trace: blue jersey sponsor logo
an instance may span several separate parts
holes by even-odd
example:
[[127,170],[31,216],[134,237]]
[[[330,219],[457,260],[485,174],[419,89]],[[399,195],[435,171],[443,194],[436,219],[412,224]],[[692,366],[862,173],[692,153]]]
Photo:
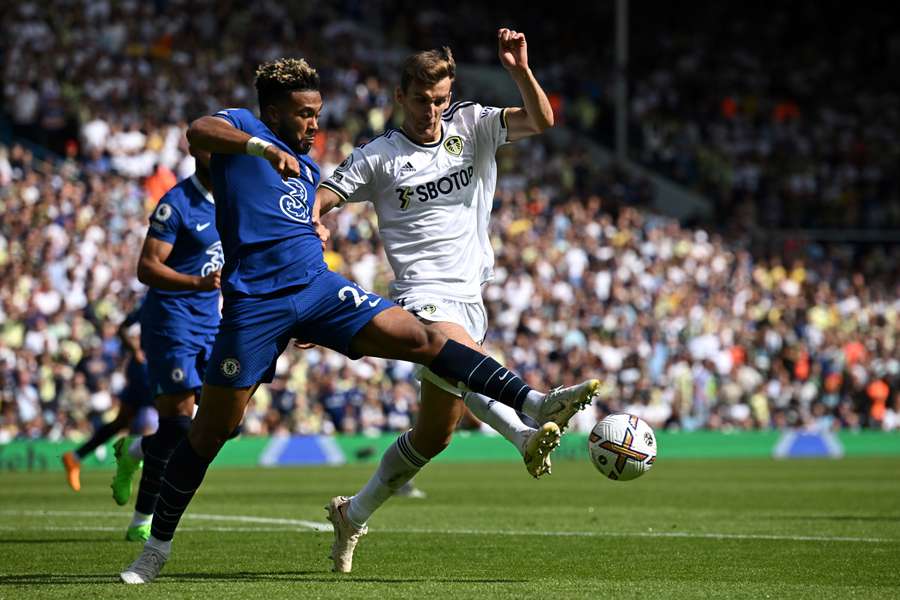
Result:
[[224,261],[222,272],[222,292],[226,296],[236,293],[253,295],[269,293],[289,287],[307,284],[326,269],[320,241],[312,224],[312,210],[316,188],[319,182],[319,168],[308,156],[294,152],[251,112],[244,109],[230,109],[216,114],[236,128],[274,144],[297,159],[300,169],[300,175],[284,180],[265,159],[244,154],[213,154],[210,168],[216,203],[216,226],[221,235]]
[[301,223],[310,223],[310,212],[308,204],[308,195],[305,184],[299,179],[295,178],[290,178],[284,182],[290,188],[290,192],[281,196],[279,202],[280,208],[283,213],[290,218]]
[[221,241],[216,241],[205,250],[208,259],[203,265],[201,269],[201,276],[206,276],[215,271],[221,270],[224,265],[224,255]]

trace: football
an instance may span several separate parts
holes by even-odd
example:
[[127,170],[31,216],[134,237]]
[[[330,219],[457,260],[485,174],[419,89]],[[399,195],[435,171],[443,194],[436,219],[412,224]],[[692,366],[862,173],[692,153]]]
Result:
[[655,435],[651,427],[643,420],[636,416],[623,413],[607,416],[596,424],[589,435],[588,442],[589,453],[594,466],[609,479],[624,481],[636,479],[651,468],[655,461],[657,453],[657,445]]

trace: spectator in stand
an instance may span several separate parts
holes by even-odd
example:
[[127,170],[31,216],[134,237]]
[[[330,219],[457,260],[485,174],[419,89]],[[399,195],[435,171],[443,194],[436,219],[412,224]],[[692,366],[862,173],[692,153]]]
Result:
[[[577,142],[559,148],[546,139],[516,145],[501,152],[492,234],[498,274],[484,292],[493,329],[487,345],[497,357],[526,375],[542,362],[569,378],[601,369],[608,373],[598,413],[630,408],[657,426],[688,428],[900,427],[898,245],[789,244],[758,247],[742,230],[750,226],[899,227],[896,52],[851,64],[829,59],[831,51],[863,55],[888,46],[879,34],[859,35],[870,22],[893,24],[893,15],[858,6],[839,43],[822,39],[827,28],[805,27],[810,34],[793,40],[798,20],[835,20],[835,10],[804,0],[799,8],[741,12],[731,4],[699,14],[659,3],[633,28],[631,101],[636,157],[716,200],[716,229],[690,228],[647,212],[654,189],[616,169],[598,170]],[[322,2],[311,11],[332,25],[324,28],[272,0],[206,11],[212,0],[198,0],[189,14],[179,0],[163,3],[16,3],[0,25],[5,115],[17,135],[38,141],[65,116],[61,139],[78,143],[78,154],[61,161],[40,158],[20,144],[0,148],[0,441],[29,436],[83,441],[90,433],[90,419],[113,417],[124,381],[123,355],[103,326],[120,321],[143,290],[134,273],[150,200],[144,184],[157,164],[181,177],[194,170],[183,136],[185,120],[249,101],[249,68],[267,58],[298,50],[315,55],[332,84],[314,151],[326,177],[352,149],[400,119],[391,109],[392,51],[365,30],[366,23],[411,46],[451,41],[474,62],[496,60],[484,29],[504,5],[483,6],[441,32],[412,9],[384,24],[379,1],[349,7]],[[247,432],[283,431],[330,434],[350,428],[405,430],[418,411],[409,365],[365,359],[351,363],[328,351],[286,354],[278,364],[280,390],[261,391],[247,413]],[[611,73],[595,73],[605,48],[576,27],[562,36],[552,19],[534,26],[521,24],[547,52],[538,75],[554,93],[559,122],[604,140],[609,131]],[[326,260],[338,271],[383,295],[390,277],[371,211],[352,205],[329,218],[334,239]],[[607,5],[583,6],[575,16],[610,17]],[[384,420],[377,419],[366,393],[377,384]],[[770,56],[787,39],[798,51]],[[354,405],[350,420],[334,407]]]

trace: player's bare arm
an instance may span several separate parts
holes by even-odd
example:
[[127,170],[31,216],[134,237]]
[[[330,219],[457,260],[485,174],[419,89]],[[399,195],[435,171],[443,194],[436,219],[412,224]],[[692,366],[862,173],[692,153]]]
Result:
[[320,186],[317,190],[312,215],[312,221],[319,237],[324,247],[330,237],[330,231],[321,222],[321,217],[332,209],[340,205],[341,199],[336,193],[329,189]]
[[317,190],[315,207],[313,213],[314,219],[317,219],[334,208],[339,206],[342,201],[339,195],[332,190],[321,185]]
[[528,65],[527,43],[524,33],[502,27],[498,32],[498,53],[501,64],[507,70],[519,89],[525,107],[510,107],[505,110],[507,126],[507,140],[514,141],[541,133],[555,124],[553,114],[547,95],[535,78]]
[[221,272],[216,270],[203,277],[178,272],[165,264],[172,250],[173,245],[148,235],[145,240],[138,263],[137,274],[139,281],[153,288],[170,291],[210,291],[220,288]]
[[283,178],[296,177],[300,175],[299,163],[295,157],[277,147],[276,145],[261,141],[240,130],[221,118],[213,116],[204,116],[193,122],[187,132],[187,138],[192,146],[216,154],[250,154],[262,157],[269,162],[272,166]]

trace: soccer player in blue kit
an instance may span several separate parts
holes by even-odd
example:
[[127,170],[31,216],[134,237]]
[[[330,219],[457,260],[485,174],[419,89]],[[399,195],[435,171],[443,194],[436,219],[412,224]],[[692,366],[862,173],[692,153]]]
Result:
[[117,470],[111,485],[114,500],[121,506],[127,503],[131,495],[133,475],[144,463],[133,518],[126,532],[126,540],[143,542],[150,536],[150,523],[157,499],[162,472],[174,449],[187,433],[219,323],[220,281],[223,262],[222,246],[215,224],[215,201],[210,191],[209,153],[191,149],[196,159],[196,172],[176,185],[162,197],[152,215],[137,269],[138,279],[150,287],[141,310],[141,346],[147,358],[150,388],[159,414],[159,426],[155,434],[130,441],[124,437],[115,444]]
[[[533,389],[490,357],[453,340],[386,299],[365,290],[325,266],[321,240],[312,216],[320,168],[307,156],[315,136],[322,104],[318,73],[302,59],[280,59],[260,65],[255,75],[261,118],[246,109],[228,109],[193,122],[187,134],[192,146],[212,153],[211,168],[216,207],[216,225],[221,236],[225,262],[221,278],[224,301],[222,319],[204,379],[199,408],[186,438],[178,445],[165,468],[149,537],[139,557],[119,575],[124,583],[141,584],[154,580],[169,557],[173,535],[180,519],[204,477],[208,467],[239,421],[258,384],[272,381],[276,360],[292,339],[328,347],[355,359],[363,355],[414,362],[427,366],[435,374],[521,411],[525,402],[580,406],[586,401],[569,388],[545,394]],[[417,464],[422,460],[404,433],[395,444],[403,459]]]
[[120,407],[117,416],[109,423],[96,430],[89,440],[74,450],[63,453],[62,460],[69,485],[74,491],[80,491],[80,464],[83,459],[123,429],[130,428],[131,432],[140,435],[147,429],[152,430],[156,419],[153,409],[153,399],[150,392],[147,362],[139,344],[128,331],[140,319],[140,305],[129,313],[119,326],[117,332],[123,346],[130,354],[125,370],[126,385],[119,394]]

